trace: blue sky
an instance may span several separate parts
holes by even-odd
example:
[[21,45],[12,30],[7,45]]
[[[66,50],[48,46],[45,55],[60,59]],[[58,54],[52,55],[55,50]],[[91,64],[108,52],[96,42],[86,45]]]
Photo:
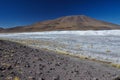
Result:
[[0,27],[4,27],[5,28],[19,26],[23,25],[27,25],[41,21],[58,18],[58,17],[70,15],[84,15],[101,20],[108,21],[106,22],[111,22],[116,24],[120,24],[120,0],[0,0]]

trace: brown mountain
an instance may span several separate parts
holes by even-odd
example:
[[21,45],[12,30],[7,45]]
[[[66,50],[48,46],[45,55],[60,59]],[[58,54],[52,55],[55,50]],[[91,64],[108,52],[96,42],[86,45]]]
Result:
[[115,24],[110,23],[98,20],[82,15],[77,15],[79,16],[67,16],[59,18],[52,20],[45,21],[36,23],[28,26],[22,26],[11,28],[5,30],[5,32],[24,32],[39,31],[46,31],[61,30],[105,30],[116,29],[120,29],[120,26]]
[[2,28],[0,28],[0,32],[4,31],[4,29]]

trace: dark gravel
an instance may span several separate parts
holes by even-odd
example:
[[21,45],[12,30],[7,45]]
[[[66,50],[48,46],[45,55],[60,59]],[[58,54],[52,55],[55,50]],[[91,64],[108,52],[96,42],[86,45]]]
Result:
[[0,40],[0,80],[120,80],[118,76],[120,75],[120,70],[118,69],[113,68],[104,64],[99,63],[91,61],[83,60],[60,54],[56,54],[53,52],[42,50],[34,49],[14,42]]

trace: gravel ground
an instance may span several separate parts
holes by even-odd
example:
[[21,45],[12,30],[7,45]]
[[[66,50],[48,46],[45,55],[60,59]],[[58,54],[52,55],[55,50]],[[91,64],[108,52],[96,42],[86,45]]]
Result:
[[120,80],[118,76],[120,76],[120,70],[109,66],[105,64],[95,62],[71,57],[67,55],[57,54],[53,52],[50,51],[37,49],[28,47],[18,43],[7,41],[0,40],[0,80]]

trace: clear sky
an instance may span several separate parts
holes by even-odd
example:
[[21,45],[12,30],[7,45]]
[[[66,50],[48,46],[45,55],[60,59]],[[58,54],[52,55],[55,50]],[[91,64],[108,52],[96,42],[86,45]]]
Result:
[[17,26],[26,25],[34,23],[41,21],[57,18],[62,16],[73,15],[84,15],[95,18],[97,19],[106,21],[118,24],[120,24],[120,0],[0,0],[0,27],[4,27],[5,28],[9,27],[13,27]]

